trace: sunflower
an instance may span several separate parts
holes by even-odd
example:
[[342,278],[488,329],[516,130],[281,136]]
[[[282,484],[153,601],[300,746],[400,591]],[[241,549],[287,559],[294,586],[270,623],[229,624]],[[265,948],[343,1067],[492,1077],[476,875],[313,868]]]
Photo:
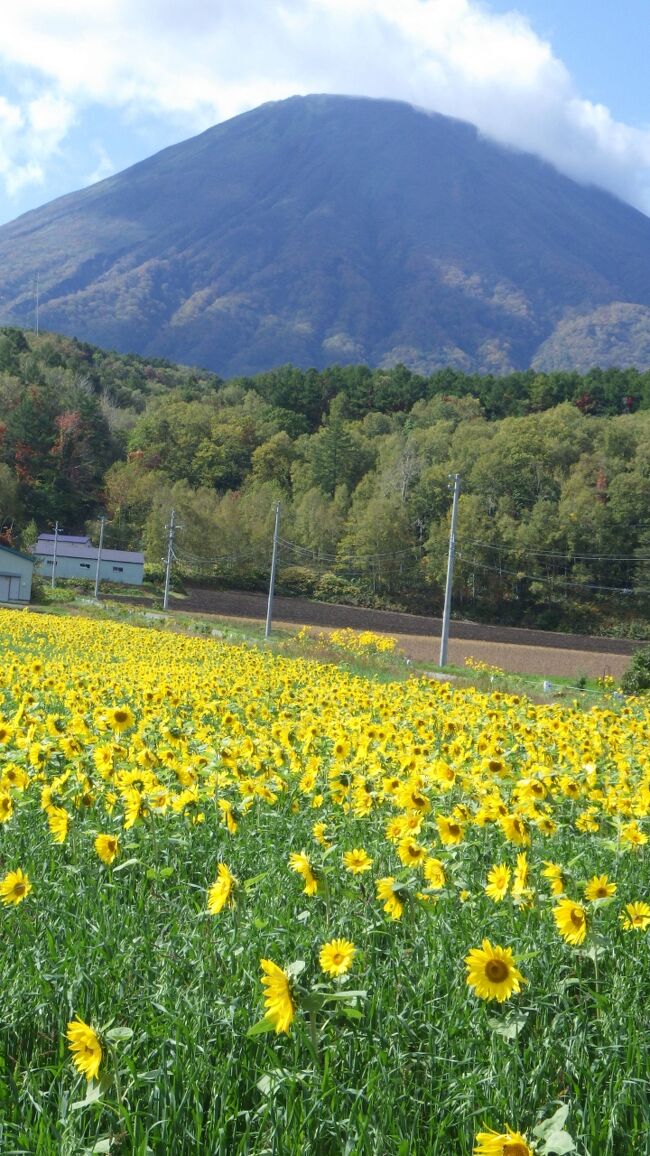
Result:
[[22,901],[29,893],[32,889],[32,885],[27,875],[19,868],[14,871],[8,873],[0,883],[0,898],[3,904],[7,906],[12,904],[16,905]]
[[343,862],[345,869],[354,874],[362,873],[368,870],[372,867],[373,860],[368,855],[364,848],[356,848],[343,854]]
[[499,1133],[492,1131],[478,1133],[473,1151],[473,1156],[533,1156],[533,1150],[527,1143],[525,1138],[520,1132],[516,1132],[506,1125],[506,1133]]
[[135,722],[135,717],[131,709],[125,705],[110,708],[107,712],[106,717],[109,724],[116,732],[121,733],[134,726]]
[[133,827],[138,819],[144,817],[147,813],[144,799],[140,791],[135,787],[128,787],[123,790],[122,795],[124,806],[124,828],[128,830]]
[[90,1081],[97,1077],[102,1059],[102,1048],[96,1033],[92,1028],[77,1017],[77,1019],[68,1023],[66,1035],[69,1042],[69,1047],[73,1055],[73,1061],[77,1069]]
[[517,855],[517,865],[514,873],[512,891],[512,895],[516,897],[523,897],[527,892],[527,886],[529,871],[529,867],[526,852]]
[[584,889],[584,894],[586,899],[592,901],[609,897],[614,895],[617,889],[617,885],[608,880],[608,876],[606,874],[599,876],[593,876]]
[[63,808],[55,806],[51,806],[47,809],[48,823],[49,829],[52,836],[53,842],[60,844],[64,843],[67,836],[69,821],[69,817],[67,811]]
[[586,910],[581,906],[568,898],[560,901],[553,910],[553,915],[560,935],[570,944],[578,946],[585,940],[587,925]]
[[230,907],[235,907],[234,891],[237,885],[237,881],[225,863],[219,863],[217,869],[218,879],[208,890],[208,913],[215,915],[219,913],[227,903]]
[[332,976],[340,976],[346,973],[350,968],[357,950],[352,942],[342,939],[335,939],[323,945],[319,955],[320,966],[323,972]]
[[621,827],[620,833],[621,841],[627,844],[629,848],[636,849],[648,842],[648,835],[643,832],[635,820]]
[[385,877],[376,881],[376,888],[377,898],[384,902],[384,911],[391,916],[394,920],[400,920],[404,909],[404,902],[396,892],[396,881],[394,877]]
[[511,870],[506,864],[499,864],[492,867],[488,874],[488,882],[485,888],[486,894],[495,902],[499,902],[503,900],[507,893],[511,876]]
[[305,881],[304,894],[311,896],[315,895],[318,890],[318,883],[309,859],[304,851],[299,853],[291,853],[289,860],[289,868],[296,873],[301,875]]
[[464,832],[462,824],[454,820],[444,816],[437,816],[436,821],[440,839],[443,844],[448,845],[459,844],[463,839]]
[[627,904],[620,916],[624,930],[629,931],[633,930],[642,931],[646,929],[650,924],[650,905],[642,901]]
[[290,979],[286,972],[272,961],[261,959],[260,964],[263,974],[262,983],[265,988],[264,1000],[266,1009],[265,1018],[270,1021],[277,1033],[288,1033],[295,1014],[296,1007],[291,988]]
[[327,831],[327,823],[320,821],[313,824],[312,832],[314,839],[322,846],[326,848],[330,846],[331,844]]
[[549,861],[545,861],[545,866],[541,874],[550,881],[552,894],[557,896],[563,894],[565,887],[564,883],[563,870],[562,865]]
[[508,841],[518,845],[530,845],[530,837],[525,822],[520,815],[512,814],[507,814],[501,818],[500,824],[505,837]]
[[521,982],[527,982],[515,966],[511,948],[493,947],[488,939],[483,939],[482,948],[473,948],[465,959],[468,973],[466,979],[467,985],[473,988],[479,998],[487,1000],[496,999],[502,1003],[514,993],[519,993],[521,989]]
[[424,861],[423,871],[424,877],[428,884],[430,890],[440,890],[444,888],[446,880],[444,865],[440,859],[429,857]]
[[8,793],[0,793],[0,823],[4,823],[9,821],[13,814],[13,802],[11,797]]
[[223,799],[219,799],[218,804],[223,816],[223,820],[230,834],[234,835],[238,827],[238,815],[229,800]]
[[427,858],[427,853],[425,848],[413,838],[407,837],[400,842],[398,846],[398,855],[403,865],[413,867],[421,866]]
[[99,857],[105,864],[110,865],[114,860],[119,852],[119,841],[117,836],[108,834],[98,834],[94,841],[94,847],[96,852]]

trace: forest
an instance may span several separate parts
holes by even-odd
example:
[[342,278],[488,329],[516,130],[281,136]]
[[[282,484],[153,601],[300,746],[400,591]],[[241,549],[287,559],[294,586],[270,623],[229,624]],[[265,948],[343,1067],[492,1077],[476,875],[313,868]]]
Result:
[[64,532],[88,531],[96,540],[99,516],[106,516],[106,544],[145,551],[152,577],[160,570],[170,510],[176,510],[175,575],[178,582],[263,589],[268,579],[275,506],[281,509],[279,589],[311,597],[436,614],[442,606],[451,502],[450,474],[461,474],[454,601],[456,614],[480,620],[650,637],[650,373],[631,369],[541,373],[532,370],[496,377],[443,369],[424,377],[399,365],[391,369],[336,365],[320,371],[283,366],[255,376],[223,380],[209,372],[144,358],[108,352],[71,338],[5,327],[0,330],[0,525],[3,541],[23,548],[57,521]]

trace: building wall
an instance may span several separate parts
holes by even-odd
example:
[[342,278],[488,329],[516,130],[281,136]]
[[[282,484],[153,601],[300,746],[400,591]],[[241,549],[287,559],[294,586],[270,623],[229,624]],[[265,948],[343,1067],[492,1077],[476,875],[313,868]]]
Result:
[[0,549],[0,602],[20,605],[24,605],[30,602],[33,566],[31,561],[11,552]]
[[[123,561],[115,561],[102,559],[100,565],[100,581],[108,581],[134,585],[141,585],[143,581],[143,564]],[[82,559],[57,555],[56,564],[55,578],[82,578],[89,579],[94,582],[96,574],[96,560]],[[46,579],[51,579],[53,563],[52,558],[39,557],[36,563],[38,573]]]

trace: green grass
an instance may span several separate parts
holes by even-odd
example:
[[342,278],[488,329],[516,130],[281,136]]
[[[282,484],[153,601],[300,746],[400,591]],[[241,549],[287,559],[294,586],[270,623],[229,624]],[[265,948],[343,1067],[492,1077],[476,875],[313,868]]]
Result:
[[[621,904],[650,896],[647,847],[622,854],[605,809],[599,834],[577,834],[574,824],[580,806],[559,792],[554,808],[560,829],[549,839],[532,829],[533,905],[494,904],[482,890],[490,866],[506,860],[512,867],[521,848],[505,843],[498,825],[472,826],[459,847],[440,846],[433,816],[470,800],[459,779],[450,793],[436,794],[420,840],[444,860],[449,884],[434,904],[413,897],[422,882],[400,864],[384,833],[393,808],[381,802],[366,820],[329,801],[317,809],[287,764],[280,769],[288,787],[271,807],[257,801],[231,837],[209,792],[185,813],[150,816],[123,831],[121,804],[107,816],[90,757],[81,752],[95,794],[74,776],[59,788],[72,818],[66,843],[53,845],[38,800],[38,782],[16,798],[16,817],[0,828],[1,874],[20,865],[34,884],[23,904],[0,909],[0,966],[3,982],[0,1042],[0,1151],[3,1156],[74,1156],[107,1150],[118,1156],[469,1156],[480,1127],[532,1129],[566,1105],[567,1128],[580,1156],[624,1156],[647,1151],[650,1132],[649,1026],[643,1007],[650,980],[649,935],[621,931]],[[179,639],[179,702],[171,691],[143,726],[147,746],[157,751],[164,727],[180,727],[193,751],[195,716],[184,701],[188,693],[218,750],[228,749],[238,732],[222,730],[227,711],[247,733],[247,706],[268,712],[268,723],[300,728],[314,680],[331,679],[331,699],[353,733],[355,695],[368,723],[410,727],[408,711],[427,720],[432,736],[424,767],[448,754],[445,726],[453,720],[453,734],[497,734],[525,777],[527,767],[511,719],[539,726],[525,701],[515,715],[503,703],[462,690],[440,700],[426,689],[349,679],[306,663],[280,664],[268,653]],[[162,662],[177,643],[166,631],[130,631],[107,622],[104,648],[87,655],[70,619],[10,615],[0,641],[28,669],[36,658],[54,671],[54,687],[37,680],[29,708],[39,734],[49,714],[87,713],[125,698],[140,709],[133,655],[155,672],[154,686],[165,686],[173,674]],[[570,947],[557,936],[541,866],[548,858],[564,864],[573,897],[592,874],[606,872],[618,885],[617,897],[590,910],[591,931],[582,948]],[[601,786],[616,782],[613,759],[622,743],[641,801],[648,786],[644,747],[625,739],[627,725],[647,734],[648,718],[635,706],[617,739],[610,715],[569,718],[580,758],[595,760]],[[527,985],[503,1006],[480,1002],[467,987],[463,959],[484,938],[514,949]],[[263,1014],[260,962],[265,957],[284,967],[302,959],[297,1013],[290,1035],[248,1034]],[[104,1057],[102,1081],[88,1098],[86,1080],[73,1069],[65,1039],[66,1025],[76,1014],[106,1032],[126,1029]],[[352,940],[359,950],[350,974],[340,981],[326,980],[318,966],[319,947],[335,936]],[[205,894],[223,860],[240,880],[237,909],[208,916]],[[390,920],[375,897],[375,879],[392,873],[405,883],[409,897],[401,921]],[[308,850],[322,881],[319,894],[309,898],[287,864],[290,851]],[[108,870],[91,851],[95,832],[119,832],[122,854]],[[0,749],[3,769],[25,765],[34,735],[26,724],[15,743]],[[372,872],[352,877],[341,869],[342,852],[361,845],[374,859]],[[1,686],[3,717],[13,718],[23,700],[24,680]],[[308,1012],[308,1001],[320,984],[326,992],[363,992]],[[325,730],[312,749],[325,776],[331,762],[331,741]],[[326,820],[333,849],[318,848],[311,832],[315,819]],[[119,766],[138,768],[128,734],[119,743]],[[45,772],[49,780],[68,765],[59,751],[50,749]],[[382,774],[399,773],[399,761],[389,748]],[[63,706],[56,680],[73,695]],[[213,687],[224,677],[227,690],[220,698]],[[262,748],[262,767],[274,765]]]
[[[109,876],[99,862],[90,862],[81,838],[50,848],[25,829],[5,841],[4,853],[39,880],[38,898],[4,914],[1,1152],[54,1156],[91,1150],[96,1138],[111,1137],[113,1152],[291,1154],[470,1153],[470,1136],[485,1121],[499,1128],[503,1119],[529,1127],[564,1101],[571,1105],[570,1125],[582,1152],[595,1156],[627,1156],[650,1136],[647,1059],[650,1031],[638,1004],[650,980],[646,937],[621,937],[612,911],[601,915],[610,940],[595,974],[593,960],[558,941],[540,949],[537,918],[478,898],[463,906],[449,894],[430,913],[417,906],[397,925],[389,923],[373,899],[370,882],[337,895],[335,904],[300,898],[299,886],[287,881],[281,902],[277,881],[289,847],[308,843],[311,815],[296,817],[282,809],[232,844],[209,824],[189,832],[170,821],[153,841],[145,824],[135,830],[125,850],[134,862]],[[319,1053],[313,1056],[306,1021],[299,1017],[291,1037],[245,1036],[261,1013],[258,959],[305,960],[309,976],[317,975],[316,944],[340,934],[363,946],[348,987],[367,989],[357,1020],[340,1011],[318,1016]],[[461,962],[469,947],[478,945],[483,926],[497,942],[516,943],[529,984],[515,1004],[523,1025],[513,1038],[510,1012],[469,998]],[[86,1080],[72,1077],[64,1042],[65,1023],[75,1015],[132,1029],[134,1037],[109,1057],[102,1101],[85,1105]],[[252,890],[247,910],[212,919],[205,914],[206,867],[223,854],[242,880],[269,871]],[[500,849],[488,845],[474,850],[461,869],[471,877],[485,871]],[[620,863],[619,886],[636,890],[635,863]],[[566,845],[553,850],[566,858],[572,850]]]

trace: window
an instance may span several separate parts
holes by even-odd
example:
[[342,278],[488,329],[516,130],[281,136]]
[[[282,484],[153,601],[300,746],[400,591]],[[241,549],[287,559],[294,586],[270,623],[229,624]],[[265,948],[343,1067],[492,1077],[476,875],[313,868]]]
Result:
[[81,562],[80,564],[80,568],[83,568],[90,569],[90,563],[85,563]]
[[118,572],[122,573],[123,571],[123,567],[117,566],[113,566],[113,572]]

